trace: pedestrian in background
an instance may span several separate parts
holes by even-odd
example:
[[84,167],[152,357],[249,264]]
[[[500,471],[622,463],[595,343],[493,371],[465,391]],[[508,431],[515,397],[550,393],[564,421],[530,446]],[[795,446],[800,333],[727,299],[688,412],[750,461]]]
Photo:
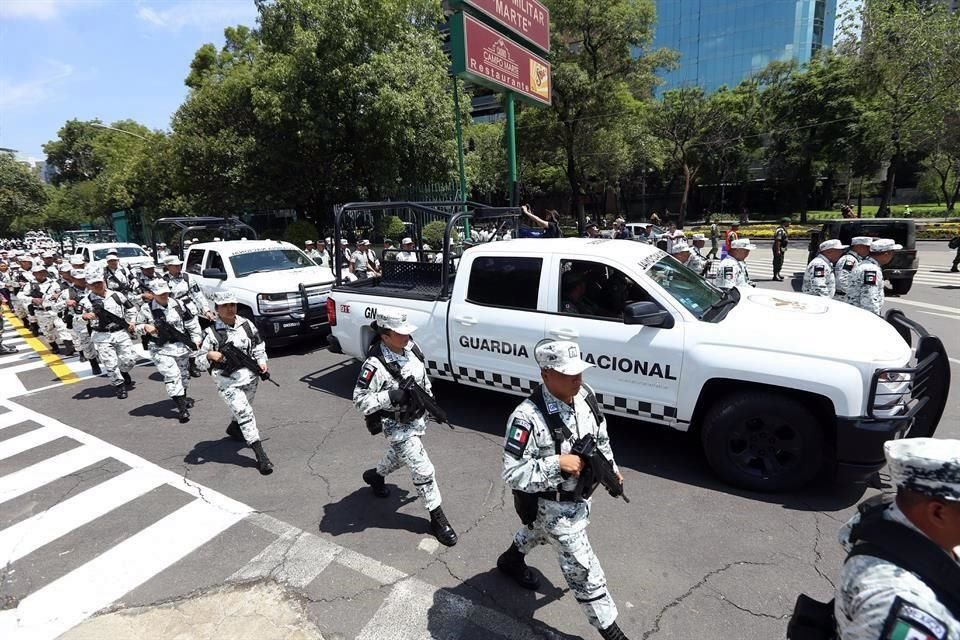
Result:
[[560,238],[562,235],[559,224],[559,213],[555,210],[546,210],[543,219],[532,213],[528,204],[521,207],[522,211],[532,223],[541,228],[546,229],[542,238]]
[[788,231],[791,221],[789,217],[783,217],[780,221],[781,223],[774,233],[773,248],[773,272],[772,281],[783,281],[784,279],[780,274],[783,265],[788,244]]
[[724,247],[726,255],[729,255],[732,247],[733,242],[739,239],[739,222],[732,222],[729,229],[726,233]]
[[719,248],[719,240],[720,236],[719,225],[715,222],[713,222],[710,227],[710,233],[711,249],[706,257],[709,259],[716,259],[720,256],[718,254]]

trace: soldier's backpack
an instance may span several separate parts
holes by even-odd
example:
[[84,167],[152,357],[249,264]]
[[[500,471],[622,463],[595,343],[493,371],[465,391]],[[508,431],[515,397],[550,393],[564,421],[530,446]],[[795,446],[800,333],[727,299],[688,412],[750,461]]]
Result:
[[[888,561],[916,575],[934,592],[938,599],[956,618],[960,618],[960,596],[956,591],[956,585],[960,583],[960,566],[953,562],[941,548],[925,536],[902,525],[883,518],[883,513],[892,501],[892,496],[878,496],[862,503],[859,507],[861,518],[851,531],[850,540],[854,545],[845,562],[856,556],[866,555]],[[836,640],[836,621],[834,615],[834,599],[825,604],[801,593],[796,602],[795,608],[787,628],[787,640]]]

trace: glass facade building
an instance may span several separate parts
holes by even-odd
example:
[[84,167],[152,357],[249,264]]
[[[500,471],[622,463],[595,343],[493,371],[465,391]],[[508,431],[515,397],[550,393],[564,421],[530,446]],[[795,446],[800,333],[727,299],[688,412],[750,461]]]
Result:
[[837,9],[837,0],[657,0],[656,46],[672,49],[680,53],[679,65],[675,70],[661,74],[665,82],[658,91],[687,86],[700,86],[709,92],[725,85],[732,87],[776,60],[795,60],[801,63],[807,62],[819,49],[832,47]]

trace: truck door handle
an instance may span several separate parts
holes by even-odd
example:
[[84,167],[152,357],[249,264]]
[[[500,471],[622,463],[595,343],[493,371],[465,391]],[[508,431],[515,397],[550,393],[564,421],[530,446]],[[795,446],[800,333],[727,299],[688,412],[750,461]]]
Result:
[[463,325],[468,326],[472,326],[478,323],[477,318],[470,316],[457,316],[453,319]]
[[566,328],[559,328],[548,331],[553,336],[566,340],[575,339],[579,337],[579,332],[575,330]]

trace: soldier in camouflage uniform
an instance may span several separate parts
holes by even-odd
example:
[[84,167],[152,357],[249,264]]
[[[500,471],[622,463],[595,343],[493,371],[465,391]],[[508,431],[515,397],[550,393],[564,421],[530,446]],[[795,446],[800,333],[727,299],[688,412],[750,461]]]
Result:
[[820,242],[818,255],[809,263],[805,271],[801,291],[805,294],[829,298],[833,299],[836,289],[836,278],[834,272],[834,264],[849,247],[836,239]]
[[102,373],[96,349],[92,339],[92,331],[88,330],[88,322],[82,318],[82,301],[88,294],[87,275],[85,271],[75,269],[71,272],[72,284],[65,294],[64,313],[65,322],[69,321],[70,328],[77,341],[76,345],[81,355],[81,361],[85,359],[90,363],[91,373],[98,376]]
[[703,261],[694,253],[689,245],[683,239],[673,242],[670,253],[677,260],[698,274],[702,272],[704,265]]
[[[92,341],[96,349],[98,359],[110,378],[119,399],[128,398],[128,390],[136,386],[129,372],[137,362],[137,355],[133,348],[130,335],[133,330],[136,313],[135,307],[119,293],[107,290],[102,272],[97,271],[87,274],[87,282],[90,289],[86,297],[81,300],[82,319],[87,321],[92,331]],[[126,322],[125,326],[105,319],[102,323],[96,312],[99,307],[117,316]]]
[[834,266],[834,270],[836,278],[836,286],[835,299],[841,300],[845,301],[851,275],[853,271],[862,260],[869,255],[873,238],[866,236],[860,236],[852,238],[849,251],[838,260]]
[[[164,262],[167,272],[163,277],[170,289],[172,296],[184,304],[189,311],[196,317],[201,320],[201,327],[206,326],[207,321],[215,321],[216,315],[211,308],[208,300],[196,281],[191,279],[189,274],[182,272],[183,261],[174,254],[165,258]],[[190,365],[190,377],[200,377],[200,372],[195,358],[191,358]]]
[[[444,546],[454,546],[459,538],[449,523],[441,507],[442,500],[435,476],[435,469],[421,441],[427,427],[423,410],[410,414],[408,410],[413,401],[408,392],[400,389],[400,383],[409,376],[428,394],[432,394],[432,388],[425,369],[422,354],[410,337],[417,327],[408,322],[405,314],[384,311],[378,313],[373,327],[378,337],[371,346],[353,392],[353,404],[369,420],[380,420],[382,431],[388,443],[388,449],[375,468],[363,472],[363,480],[372,487],[376,497],[387,497],[390,491],[385,485],[385,477],[405,465],[410,470],[413,483],[430,517],[431,531]],[[377,427],[370,430],[376,434]]]
[[[592,365],[583,361],[577,343],[565,341],[545,341],[535,348],[535,358],[540,367],[543,384],[513,412],[508,420],[503,459],[503,478],[515,494],[515,503],[532,506],[535,496],[535,513],[520,514],[525,526],[516,533],[511,547],[498,558],[497,567],[526,589],[537,589],[540,577],[526,565],[525,556],[537,546],[549,543],[557,549],[562,573],[589,621],[606,640],[620,640],[626,638],[616,623],[617,608],[607,589],[606,578],[587,536],[591,503],[589,499],[577,500],[574,494],[584,462],[579,456],[570,454],[573,443],[587,434],[593,435],[601,452],[611,462],[622,483],[623,479],[615,464],[605,421],[590,390],[582,385],[582,373]],[[558,415],[567,433],[551,425]]]
[[[154,299],[140,307],[137,323],[138,330],[147,337],[150,355],[158,371],[163,377],[167,394],[177,405],[179,423],[184,423],[190,420],[189,409],[193,407],[195,401],[187,395],[190,381],[189,368],[189,359],[192,353],[201,344],[201,330],[197,319],[178,300],[171,299],[169,287],[163,283],[155,286],[152,292]],[[164,336],[160,325],[165,322],[181,333],[189,335],[191,345]]]
[[751,251],[757,246],[752,244],[748,238],[732,240],[728,256],[721,261],[717,270],[715,285],[722,289],[728,289],[742,285],[756,286],[750,279],[745,262]]
[[893,259],[895,251],[902,249],[901,245],[897,244],[891,239],[877,239],[872,242],[870,250],[870,256],[864,259],[852,272],[847,291],[847,302],[852,305],[880,315],[884,301],[884,283],[882,267],[889,263]]
[[244,366],[232,371],[224,369],[225,356],[217,349],[227,341],[258,362],[261,375],[268,372],[268,363],[265,344],[252,322],[237,315],[237,301],[233,294],[223,293],[216,301],[217,320],[205,330],[197,359],[198,366],[204,370],[210,370],[220,396],[232,413],[233,418],[225,433],[235,440],[245,442],[255,453],[258,469],[262,476],[273,473],[274,467],[263,448],[252,404],[261,378]]
[[691,256],[686,265],[702,276],[706,271],[708,261],[702,252],[705,246],[706,238],[703,234],[694,234],[691,239]]
[[[857,553],[860,541],[850,544],[858,523],[869,517],[863,509],[840,530],[840,542],[851,554],[845,563],[838,582],[834,610],[839,640],[960,640],[960,473],[960,440],[940,440],[929,438],[908,438],[886,442],[885,450],[891,478],[898,491],[894,502],[882,502],[871,507],[880,520],[903,527],[898,533],[910,538],[932,558],[938,576],[922,576],[891,561],[872,555],[869,550]],[[913,553],[909,561],[915,562],[919,554]]]
[[48,270],[41,264],[35,264],[32,269],[33,281],[22,288],[19,294],[21,301],[26,305],[32,305],[37,325],[42,336],[47,340],[51,353],[58,354],[62,352],[58,344],[59,337],[56,331],[53,308],[56,298],[60,291],[60,285],[54,280],[49,278]]
[[106,257],[106,265],[104,268],[104,278],[109,290],[118,292],[134,305],[139,305],[140,301],[139,294],[136,290],[136,284],[131,278],[125,267],[120,264],[118,254],[111,252]]

